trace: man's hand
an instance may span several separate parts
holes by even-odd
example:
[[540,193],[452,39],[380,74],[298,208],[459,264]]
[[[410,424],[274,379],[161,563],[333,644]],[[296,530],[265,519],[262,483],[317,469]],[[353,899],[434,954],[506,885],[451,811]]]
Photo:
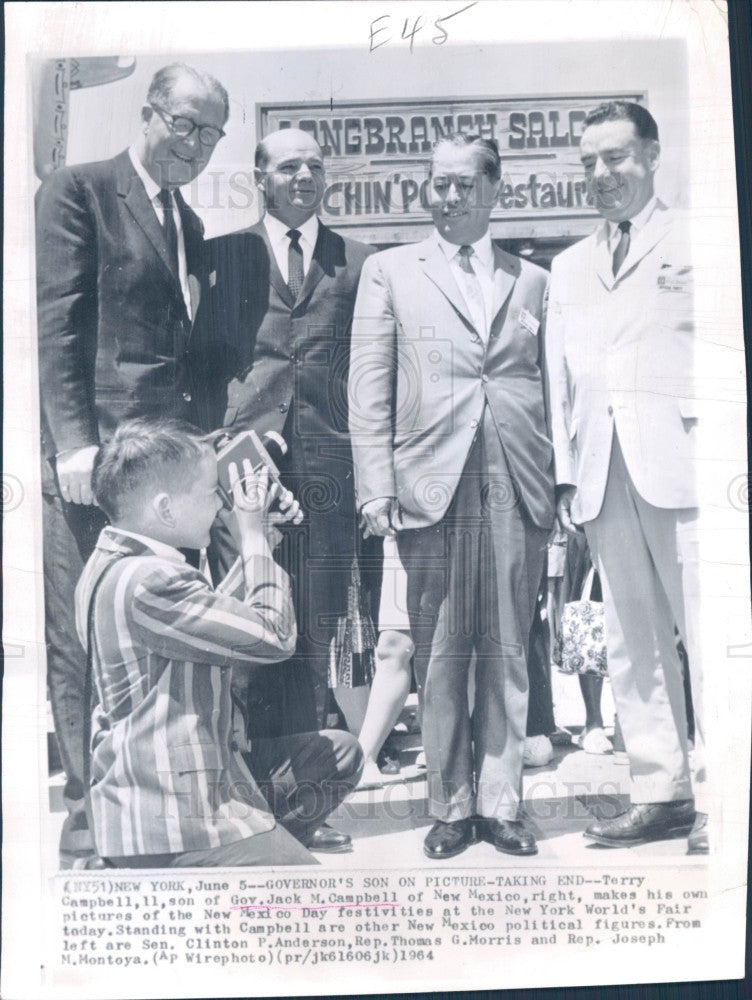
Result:
[[278,497],[278,510],[267,511],[266,526],[272,527],[284,523],[291,523],[297,525],[302,522],[304,515],[299,503],[295,498],[291,491],[280,487],[273,482],[268,492],[271,501]]
[[99,448],[98,444],[66,451],[57,456],[56,463],[57,476],[61,495],[64,501],[87,505],[95,504],[92,488],[92,472],[95,458]]
[[383,497],[366,502],[361,509],[361,525],[365,539],[372,535],[384,537],[394,537],[401,528],[401,524],[397,499],[393,497]]
[[569,534],[578,534],[582,532],[573,522],[571,516],[571,508],[572,502],[576,493],[576,487],[567,485],[562,487],[557,487],[556,516],[561,529]]

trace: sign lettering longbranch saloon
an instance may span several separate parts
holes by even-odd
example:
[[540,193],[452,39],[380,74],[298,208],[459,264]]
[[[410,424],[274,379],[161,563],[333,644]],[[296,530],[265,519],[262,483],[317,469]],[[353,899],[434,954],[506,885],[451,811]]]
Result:
[[[569,98],[446,101],[362,102],[329,106],[312,104],[262,106],[259,110],[260,135],[277,129],[295,127],[308,132],[319,142],[325,158],[328,182],[322,205],[322,217],[336,226],[380,227],[430,222],[428,198],[427,163],[434,142],[450,131],[473,133],[498,141],[502,163],[502,182],[492,221],[591,219],[595,214],[589,202],[579,155],[579,143],[586,114],[595,104],[618,95],[594,95]],[[632,100],[642,100],[644,95],[619,95]]]

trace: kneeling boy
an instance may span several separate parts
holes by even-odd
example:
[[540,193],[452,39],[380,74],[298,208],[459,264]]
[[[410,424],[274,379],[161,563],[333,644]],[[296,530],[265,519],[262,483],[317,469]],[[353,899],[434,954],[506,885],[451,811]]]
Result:
[[[99,699],[92,742],[90,798],[97,854],[116,868],[317,864],[305,845],[328,815],[357,783],[363,759],[356,741],[348,733],[320,732],[267,742],[249,757],[262,759],[264,772],[256,776],[268,789],[279,824],[235,745],[232,726],[231,670],[286,660],[295,649],[296,629],[287,576],[273,561],[266,535],[274,493],[264,477],[231,467],[245,594],[243,601],[214,589],[178,550],[204,548],[221,503],[217,490],[217,462],[212,446],[189,425],[169,420],[124,422],[100,450],[94,470],[94,493],[112,524],[104,529],[75,592],[78,632],[88,654]],[[278,499],[284,520],[299,520],[299,508],[290,493]]]

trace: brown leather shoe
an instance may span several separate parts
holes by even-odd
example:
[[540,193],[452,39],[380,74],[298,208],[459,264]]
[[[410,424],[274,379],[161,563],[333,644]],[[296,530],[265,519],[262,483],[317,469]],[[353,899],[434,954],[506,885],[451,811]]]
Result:
[[707,824],[708,818],[707,814],[699,812],[696,815],[693,827],[688,836],[688,855],[707,855],[709,852],[709,845]]
[[474,825],[471,818],[447,822],[436,820],[424,841],[424,854],[431,859],[442,860],[457,856],[475,841]]
[[524,825],[521,821],[508,821],[481,817],[476,821],[478,833],[480,839],[493,845],[496,850],[508,854],[521,856],[537,854],[538,851],[534,835]]
[[323,853],[342,853],[351,850],[352,846],[352,842],[351,837],[332,828],[328,824],[324,823],[313,833],[307,845],[308,850]]
[[647,803],[633,804],[629,809],[610,820],[604,820],[591,823],[584,833],[584,837],[606,847],[624,847],[635,846],[654,841],[684,836],[691,830],[695,819],[694,800],[688,799],[658,803]]

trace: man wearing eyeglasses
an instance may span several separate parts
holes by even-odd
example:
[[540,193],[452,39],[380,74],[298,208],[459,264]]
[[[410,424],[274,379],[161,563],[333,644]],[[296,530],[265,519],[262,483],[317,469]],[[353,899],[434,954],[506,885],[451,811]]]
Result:
[[111,160],[62,168],[43,182],[36,199],[37,294],[43,470],[46,631],[49,693],[66,781],[64,793],[68,812],[61,839],[61,866],[90,864],[93,850],[84,808],[82,759],[84,655],[76,634],[73,607],[74,586],[106,520],[92,499],[91,472],[97,449],[123,418],[141,416],[192,417],[191,394],[186,359],[193,321],[206,277],[201,220],[185,203],[178,189],[193,180],[208,164],[230,112],[227,92],[217,80],[188,66],[174,63],[156,72],[141,112],[141,129],[133,145]]

